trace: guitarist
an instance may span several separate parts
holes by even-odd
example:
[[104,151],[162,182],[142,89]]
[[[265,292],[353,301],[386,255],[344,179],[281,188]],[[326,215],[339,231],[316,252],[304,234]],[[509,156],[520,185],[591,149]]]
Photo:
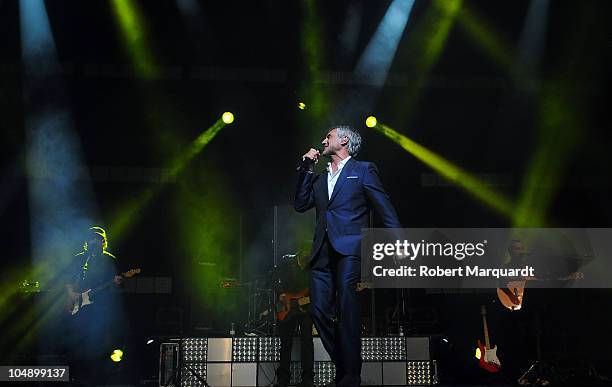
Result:
[[[296,296],[305,297],[309,296],[308,288],[309,278],[307,269],[308,259],[308,254],[300,253],[297,256],[281,264],[278,283],[276,288],[282,311],[277,315],[284,318],[278,320],[277,328],[281,343],[280,356],[280,364],[276,372],[277,378],[276,387],[286,387],[291,380],[290,367],[293,338],[296,327],[300,327],[301,351],[302,380],[298,387],[312,387],[314,375],[313,369],[314,363],[312,331],[313,323],[308,310],[308,305],[300,305],[300,299],[294,298]],[[284,315],[288,308],[288,313]]]
[[[118,273],[116,266],[117,259],[114,255],[107,251],[108,243],[105,230],[100,227],[95,226],[90,228],[83,245],[83,251],[76,254],[72,270],[71,281],[66,284],[70,300],[75,303],[78,300],[80,292],[93,288],[113,278],[116,287],[122,284],[122,278]],[[107,295],[103,294],[99,298],[103,298]]]
[[120,336],[125,324],[123,320],[119,294],[116,290],[122,283],[122,277],[118,275],[117,259],[114,255],[107,251],[108,241],[105,230],[99,227],[90,227],[86,234],[83,245],[83,251],[76,254],[68,271],[68,279],[65,286],[68,292],[69,300],[69,310],[80,298],[81,293],[110,282],[109,288],[95,294],[92,298],[93,303],[85,307],[73,316],[70,316],[69,327],[69,349],[76,374],[81,371],[81,375],[75,375],[83,382],[99,378],[104,371],[93,365],[109,363],[104,359],[109,357],[112,350],[121,344]]

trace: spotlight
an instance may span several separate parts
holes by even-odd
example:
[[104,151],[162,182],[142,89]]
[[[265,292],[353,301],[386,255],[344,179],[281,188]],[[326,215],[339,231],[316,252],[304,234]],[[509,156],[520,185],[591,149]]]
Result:
[[148,339],[146,343],[148,345],[152,344],[154,341],[154,339]]
[[[355,74],[358,76],[367,76],[377,88],[382,88],[386,79],[408,21],[412,9],[415,2],[414,0],[393,0],[389,6],[385,14],[365,49],[361,55],[355,67]],[[370,77],[369,74],[378,74],[374,77]]]
[[376,117],[372,116],[368,116],[366,120],[366,126],[370,128],[372,128],[376,126],[377,125],[377,121]]
[[222,121],[226,124],[231,124],[234,120],[234,115],[230,112],[224,112],[222,116]]
[[123,352],[121,349],[115,349],[110,356],[111,360],[114,362],[119,362],[122,360]]
[[299,102],[298,104],[298,108],[301,110],[305,110],[306,108],[306,104],[302,102]]

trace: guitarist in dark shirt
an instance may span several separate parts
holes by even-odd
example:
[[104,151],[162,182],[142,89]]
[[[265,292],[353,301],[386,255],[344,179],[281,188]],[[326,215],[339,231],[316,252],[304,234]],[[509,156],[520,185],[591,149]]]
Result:
[[[121,286],[122,278],[118,273],[117,266],[117,259],[114,255],[107,251],[108,243],[105,230],[99,227],[91,227],[83,246],[83,251],[75,255],[72,271],[71,280],[66,286],[71,302],[73,303],[79,301],[80,293],[90,289],[94,289],[106,283],[112,279],[115,287]],[[97,293],[95,303],[98,304],[106,304],[111,296],[111,291]]]
[[[119,274],[117,258],[106,250],[108,246],[108,242],[105,230],[99,227],[91,227],[84,239],[83,251],[75,255],[73,264],[70,270],[70,280],[65,284],[69,297],[70,333],[70,352],[76,372],[87,373],[78,375],[82,378],[98,378],[99,375],[88,374],[96,370],[101,372],[95,364],[105,364],[107,360],[99,361],[108,357],[113,350],[121,345],[120,335],[124,324],[118,289],[122,282],[122,278]],[[82,293],[95,288],[104,289],[91,295],[91,304],[85,305]]]
[[280,364],[277,370],[277,387],[284,387],[288,385],[291,379],[290,366],[293,337],[296,327],[299,326],[301,335],[301,353],[302,379],[298,387],[312,387],[314,374],[313,370],[314,364],[312,331],[313,323],[308,311],[308,291],[309,277],[306,268],[308,261],[308,254],[301,253],[281,265],[277,291],[281,305],[278,315],[278,331],[281,341]]

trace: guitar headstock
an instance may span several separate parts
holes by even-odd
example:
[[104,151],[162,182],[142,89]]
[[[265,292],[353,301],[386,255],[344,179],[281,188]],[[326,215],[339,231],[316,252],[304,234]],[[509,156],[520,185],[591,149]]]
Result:
[[366,289],[372,289],[373,287],[373,286],[371,282],[361,282],[357,283],[356,291],[359,292],[360,292]]
[[483,316],[486,316],[486,309],[485,305],[481,305],[481,310],[480,314]]
[[140,273],[141,271],[141,269],[139,268],[134,268],[136,269],[132,269],[122,274],[123,277],[128,278],[129,278],[135,275]]
[[239,284],[238,281],[234,279],[230,279],[232,280],[224,280],[219,282],[219,286],[224,289],[227,289],[235,287],[240,285]]

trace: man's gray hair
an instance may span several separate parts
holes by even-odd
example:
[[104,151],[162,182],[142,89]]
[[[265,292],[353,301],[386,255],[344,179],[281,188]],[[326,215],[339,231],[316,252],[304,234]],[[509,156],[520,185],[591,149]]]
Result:
[[334,126],[333,128],[337,130],[337,136],[340,138],[344,137],[348,138],[348,149],[349,155],[353,157],[357,155],[360,149],[362,140],[360,134],[354,130],[351,126],[347,126],[343,125],[344,126]]

